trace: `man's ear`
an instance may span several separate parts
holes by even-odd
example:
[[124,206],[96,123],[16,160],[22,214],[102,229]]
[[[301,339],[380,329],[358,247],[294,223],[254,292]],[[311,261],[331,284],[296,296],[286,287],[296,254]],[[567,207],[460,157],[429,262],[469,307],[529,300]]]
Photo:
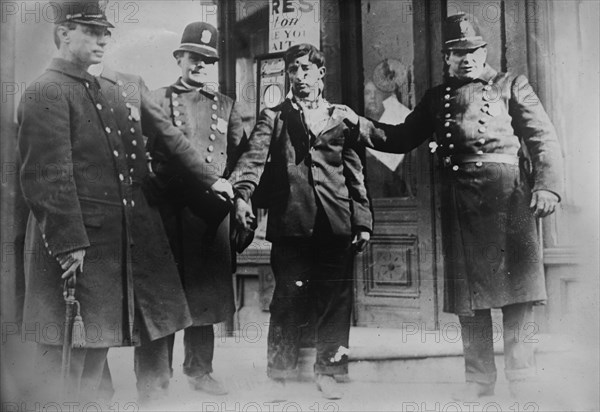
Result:
[[177,52],[175,56],[177,65],[180,67],[181,67],[181,62],[187,52],[186,52],[181,51]]
[[57,34],[62,43],[70,44],[70,37],[69,33],[72,31],[70,29],[64,26],[58,26],[57,30]]
[[444,61],[447,65],[449,64],[449,60],[451,53],[452,52],[445,52],[444,55]]
[[319,68],[319,79],[323,79],[326,73],[326,69],[325,66],[323,66]]

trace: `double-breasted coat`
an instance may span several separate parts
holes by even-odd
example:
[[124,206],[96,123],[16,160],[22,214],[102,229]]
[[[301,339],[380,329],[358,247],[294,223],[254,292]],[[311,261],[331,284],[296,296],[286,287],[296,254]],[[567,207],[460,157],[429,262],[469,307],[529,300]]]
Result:
[[61,344],[65,308],[63,296],[62,270],[56,258],[60,254],[80,249],[86,249],[82,275],[77,278],[76,297],[81,305],[81,314],[86,327],[88,348],[138,344],[141,326],[152,340],[168,335],[191,324],[191,318],[177,272],[157,210],[149,207],[142,193],[141,184],[147,173],[142,133],[159,136],[179,165],[195,178],[198,189],[208,187],[215,179],[199,160],[197,152],[168,120],[158,105],[149,98],[149,92],[140,77],[113,73],[99,80],[64,59],[54,59],[46,72],[30,85],[23,96],[18,111],[19,131],[18,144],[22,166],[20,176],[23,195],[31,211],[25,241],[25,264],[26,286],[24,321],[26,330],[35,330],[27,338],[45,344]]
[[[366,144],[379,150],[403,154],[435,136],[430,145],[437,155],[442,169],[441,176],[442,237],[445,273],[444,310],[461,315],[472,315],[474,310],[500,307],[521,302],[540,302],[546,299],[544,272],[535,220],[529,207],[532,191],[547,190],[561,196],[563,189],[563,165],[561,152],[555,130],[535,93],[525,77],[498,72],[486,65],[480,78],[465,82],[451,78],[444,84],[429,90],[403,124],[392,126],[364,119],[360,119],[361,137],[367,137]],[[525,163],[524,152],[529,154],[530,168]]]
[[266,238],[273,242],[284,237],[312,237],[319,205],[323,208],[334,235],[349,236],[359,231],[372,231],[372,216],[360,159],[354,149],[356,142],[356,133],[347,126],[337,108],[331,107],[332,112],[327,124],[318,136],[313,136],[308,132],[299,108],[289,98],[273,109],[265,109],[261,112],[256,125],[249,139],[249,148],[241,157],[236,166],[230,180],[242,198],[249,200],[257,187],[268,159],[270,163],[263,181],[266,187],[262,188],[269,199]]
[[[156,175],[154,185],[159,194],[153,197],[157,201],[184,287],[194,326],[216,324],[229,318],[234,312],[232,269],[236,254],[231,245],[229,212],[231,205],[217,200],[212,194],[193,191],[185,178],[173,171],[163,145],[159,140],[149,145]],[[179,128],[190,142],[202,155],[202,161],[220,176],[226,178],[239,155],[239,150],[246,140],[242,119],[234,100],[225,95],[207,88],[196,89],[187,87],[179,79],[174,85],[153,91],[153,96],[170,118],[173,125]]]

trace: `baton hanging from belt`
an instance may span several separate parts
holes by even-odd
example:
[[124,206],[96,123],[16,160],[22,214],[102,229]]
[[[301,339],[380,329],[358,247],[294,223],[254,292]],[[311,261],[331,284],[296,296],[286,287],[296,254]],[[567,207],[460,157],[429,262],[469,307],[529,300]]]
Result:
[[69,375],[70,371],[71,353],[71,348],[82,348],[85,344],[85,330],[80,311],[80,304],[75,297],[76,280],[77,274],[81,273],[79,267],[74,275],[65,281],[63,287],[63,295],[65,303],[65,316],[62,355],[61,375],[62,383],[63,399],[67,398],[70,387],[70,382]]

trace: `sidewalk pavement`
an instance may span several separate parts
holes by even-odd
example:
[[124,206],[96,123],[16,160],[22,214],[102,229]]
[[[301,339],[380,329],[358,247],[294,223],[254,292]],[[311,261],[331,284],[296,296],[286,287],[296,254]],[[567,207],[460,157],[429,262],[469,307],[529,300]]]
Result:
[[[460,341],[446,339],[436,340],[434,334],[424,341],[419,334],[409,335],[402,331],[352,328],[349,382],[341,384],[344,395],[343,399],[333,401],[322,398],[311,378],[313,350],[303,350],[300,380],[288,383],[286,393],[288,397],[285,402],[271,403],[266,374],[266,334],[249,332],[246,336],[216,337],[213,377],[222,381],[230,391],[226,396],[214,396],[192,390],[182,372],[183,354],[182,333],[176,335],[174,359],[174,374],[171,380],[169,396],[165,400],[140,409],[157,411],[360,411],[600,411],[598,396],[598,348],[576,345],[573,339],[554,336],[540,336],[537,354],[537,360],[540,379],[539,392],[529,399],[513,399],[509,397],[507,383],[503,377],[503,356],[497,356],[498,380],[495,396],[482,398],[476,403],[453,402],[451,395],[460,388],[464,380]],[[136,400],[135,377],[133,371],[133,348],[110,349],[109,361],[116,390],[115,397],[108,406],[111,411],[130,411],[139,410]]]

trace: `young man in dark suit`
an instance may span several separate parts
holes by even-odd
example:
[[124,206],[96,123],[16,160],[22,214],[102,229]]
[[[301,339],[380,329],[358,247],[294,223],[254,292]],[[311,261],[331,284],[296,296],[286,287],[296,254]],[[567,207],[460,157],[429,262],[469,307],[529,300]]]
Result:
[[278,106],[262,111],[249,140],[249,149],[241,156],[230,179],[237,192],[236,217],[239,224],[248,226],[254,217],[248,203],[261,177],[268,158],[270,162],[263,189],[268,199],[267,240],[272,242],[271,263],[275,279],[275,288],[270,310],[271,314],[268,338],[268,375],[280,390],[274,397],[282,401],[285,397],[281,390],[286,379],[294,377],[297,373],[300,329],[306,322],[306,316],[313,301],[317,310],[315,371],[317,387],[327,399],[337,399],[342,397],[333,375],[347,373],[348,343],[353,297],[353,252],[362,251],[370,238],[372,227],[372,216],[359,157],[353,148],[354,135],[344,122],[338,110],[323,98],[324,54],[311,45],[301,44],[287,50],[284,58],[291,86],[291,94]]

